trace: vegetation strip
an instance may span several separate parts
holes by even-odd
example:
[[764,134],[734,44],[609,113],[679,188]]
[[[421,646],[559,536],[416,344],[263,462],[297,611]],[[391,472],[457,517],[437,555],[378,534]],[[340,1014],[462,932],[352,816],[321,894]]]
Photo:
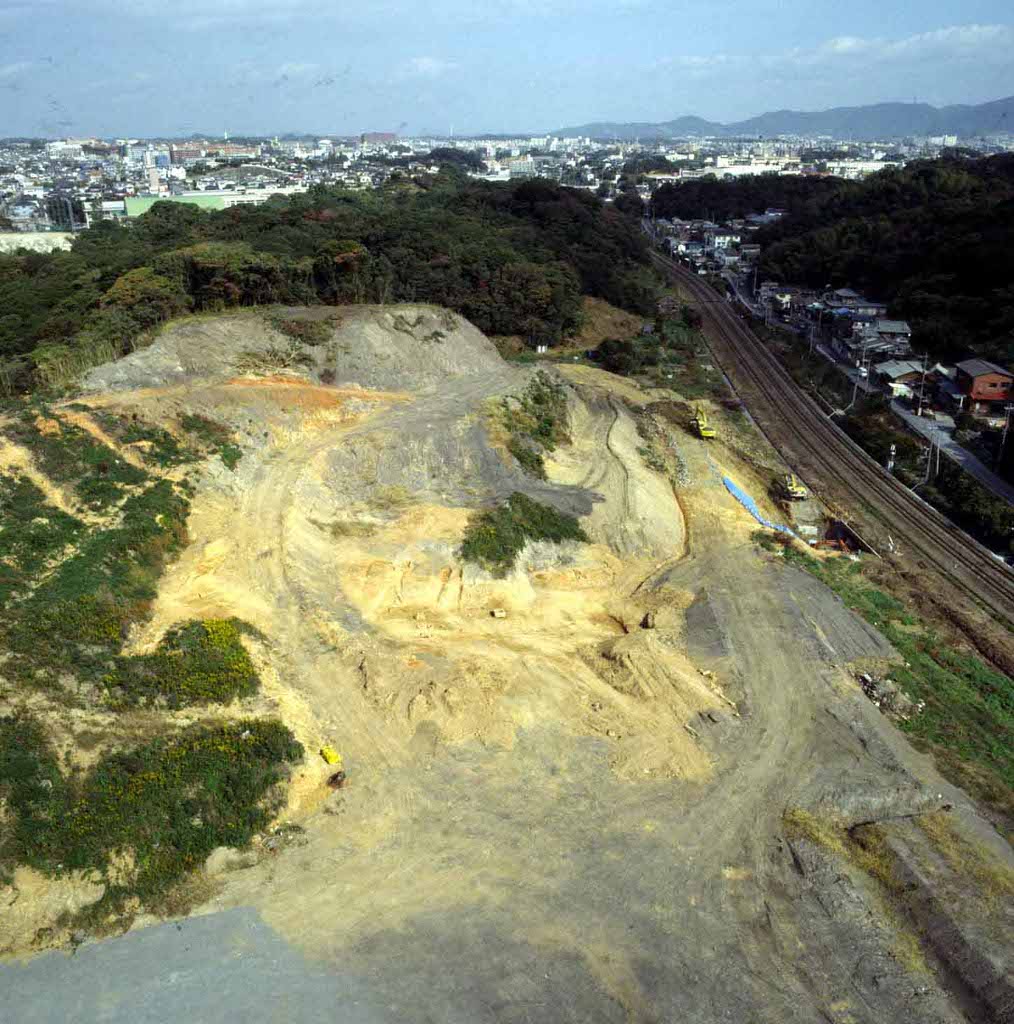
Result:
[[11,440],[29,450],[39,468],[56,483],[71,486],[82,504],[95,511],[106,511],[123,499],[131,487],[136,487],[145,481],[145,473],[130,464],[79,427],[66,421],[50,411],[45,405],[33,405],[26,408],[3,428],[3,433]]
[[[178,203],[161,202],[127,226],[107,220],[77,234],[70,252],[0,254],[0,385],[8,394],[70,385],[84,370],[127,353],[150,341],[163,323],[183,315],[238,307],[407,301],[435,303],[462,314],[486,334],[520,336],[527,346],[558,345],[580,327],[582,293],[647,316],[652,313],[658,282],[646,263],[646,245],[635,218],[587,193],[538,180],[501,184],[470,180],[452,169],[422,183],[402,179],[370,193],[319,187],[279,202],[218,212]],[[318,344],[325,339],[322,327],[279,314],[275,318],[278,329],[299,343]]]
[[555,450],[558,444],[570,442],[566,430],[566,395],[563,385],[541,369],[531,379],[520,397],[504,398],[501,409],[501,422],[508,435],[507,448],[525,472],[539,479],[546,479],[544,454]]
[[287,728],[277,721],[249,720],[198,726],[126,751],[107,754],[88,772],[64,775],[39,723],[26,714],[0,716],[0,793],[10,816],[0,837],[0,876],[9,881],[16,866],[22,863],[53,877],[76,871],[94,872],[106,887],[100,902],[87,909],[94,922],[123,909],[130,896],[150,903],[202,862],[218,846],[242,846],[267,825],[277,804],[270,792],[285,776],[285,766],[299,760],[304,752]]
[[955,782],[1012,816],[1014,809],[1014,681],[989,666],[974,654],[957,648],[909,612],[902,602],[871,585],[864,576],[862,564],[843,558],[819,560],[787,544],[782,548],[785,560],[816,576],[889,640],[905,661],[889,670],[892,678],[914,701],[926,703],[921,713],[897,724],[918,746],[933,753],[941,771]]
[[464,536],[462,550],[464,560],[474,563],[502,578],[512,569],[519,555],[528,541],[546,540],[557,543],[572,541],[587,542],[588,538],[576,518],[534,500],[516,491],[502,506],[476,514],[471,520]]
[[80,520],[47,503],[43,494],[37,486],[25,477],[0,475],[0,609],[5,608],[10,600],[27,595],[27,590],[52,560],[57,559],[81,534],[84,528]]

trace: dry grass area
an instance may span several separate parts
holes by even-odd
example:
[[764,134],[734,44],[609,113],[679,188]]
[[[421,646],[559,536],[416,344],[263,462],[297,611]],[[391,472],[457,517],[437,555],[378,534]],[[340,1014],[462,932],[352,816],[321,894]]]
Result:
[[930,974],[920,942],[907,917],[905,887],[898,873],[895,857],[889,846],[883,829],[875,824],[848,829],[831,817],[816,815],[800,807],[791,807],[783,814],[783,826],[788,837],[806,839],[839,857],[877,881],[881,891],[880,910],[893,935],[892,953],[910,972]]
[[1014,870],[999,860],[985,847],[968,839],[959,833],[951,816],[945,813],[939,812],[922,816],[916,821],[932,844],[959,878],[974,880],[979,893],[991,908],[1009,906],[1014,902]]
[[644,318],[620,309],[601,299],[585,296],[582,301],[582,310],[584,321],[580,332],[568,347],[582,350],[596,347],[603,341],[609,338],[626,340],[640,333]]
[[[582,302],[583,325],[575,337],[566,339],[565,343],[551,350],[546,358],[556,358],[573,354],[582,354],[587,350],[596,348],[606,339],[628,340],[640,334],[644,318],[614,306],[604,300],[584,295]],[[527,352],[524,339],[517,336],[495,336],[491,338],[500,354],[507,359],[515,358]]]

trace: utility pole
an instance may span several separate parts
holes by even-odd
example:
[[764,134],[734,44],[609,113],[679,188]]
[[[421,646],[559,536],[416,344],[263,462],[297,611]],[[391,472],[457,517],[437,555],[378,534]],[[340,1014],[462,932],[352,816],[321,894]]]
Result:
[[917,415],[921,417],[922,413],[924,391],[927,366],[927,353],[923,353],[922,370]]
[[[852,408],[855,403],[859,387],[859,383],[862,378],[862,369],[865,364],[868,345],[870,343],[864,343],[861,354],[860,364],[857,368],[852,398],[847,408]],[[868,378],[868,368],[867,370],[867,380]]]
[[[922,483],[926,485],[939,471],[939,440],[931,436],[930,441],[930,448],[927,454],[927,458],[926,471]],[[934,471],[934,449],[936,449],[936,471]]]
[[1004,425],[1001,438],[1001,442],[997,457],[996,466],[998,467],[1002,464],[1004,452],[1011,420],[1011,412],[1014,411],[1014,405],[1008,403],[1005,407],[1005,416]]

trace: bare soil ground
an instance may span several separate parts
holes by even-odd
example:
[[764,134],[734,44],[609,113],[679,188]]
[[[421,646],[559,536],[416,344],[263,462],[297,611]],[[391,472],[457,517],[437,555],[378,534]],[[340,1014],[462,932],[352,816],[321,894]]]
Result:
[[[236,374],[238,354],[277,343],[259,326],[206,322],[168,331],[153,348],[89,376],[87,402],[165,422],[192,411],[229,423],[243,438],[245,454],[233,473],[214,463],[203,476],[189,525],[191,544],[163,579],[152,619],[130,642],[143,652],[181,619],[236,615],[257,627],[266,639],[250,642],[264,685],[257,707],[278,712],[308,749],[281,817],[300,825],[299,839],[209,861],[218,890],[200,908],[207,958],[221,969],[186,1012],[214,1020],[247,979],[234,964],[236,914],[251,909],[318,973],[342,980],[338,1011],[363,1020],[558,1021],[951,1022],[982,1008],[961,989],[960,971],[919,944],[916,924],[896,912],[882,883],[833,844],[786,832],[785,812],[797,807],[837,828],[874,808],[877,820],[950,804],[955,825],[997,859],[1010,856],[961,792],[946,784],[861,694],[851,668],[895,656],[887,643],[810,576],[787,570],[753,542],[758,525],[721,482],[728,475],[775,521],[782,515],[767,493],[777,458],[743,439],[708,444],[649,408],[663,396],[588,367],[567,368],[572,443],[547,459],[548,481],[531,480],[490,444],[482,419],[490,400],[524,387],[526,372],[507,366],[471,325],[427,307],[353,310],[308,365],[284,373]],[[458,546],[471,512],[516,490],[583,517],[590,544],[529,545],[514,571],[502,580],[461,562]],[[137,931],[90,954],[78,983],[114,1010],[77,1019],[128,1020],[138,999],[96,986],[109,953],[128,975],[150,963],[150,943]],[[0,968],[0,985],[42,972],[57,992],[68,986],[67,962],[52,956],[27,967]],[[350,783],[334,792],[317,749],[328,742],[343,752]],[[646,442],[637,429],[637,414],[652,416],[661,441]],[[997,978],[1009,971],[1002,941],[990,962]],[[187,994],[171,988],[166,1012],[182,1013]],[[159,954],[165,971],[183,950]]]

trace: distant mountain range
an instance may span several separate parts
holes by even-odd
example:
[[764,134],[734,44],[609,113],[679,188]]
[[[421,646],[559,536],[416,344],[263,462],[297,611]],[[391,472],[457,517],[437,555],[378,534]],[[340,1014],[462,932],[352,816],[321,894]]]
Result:
[[885,103],[854,107],[839,107],[817,112],[783,110],[766,113],[746,120],[726,124],[710,121],[694,116],[686,116],[665,122],[595,122],[552,132],[557,136],[587,136],[595,138],[624,140],[702,136],[760,136],[791,135],[810,136],[827,135],[837,139],[889,139],[913,136],[953,134],[965,138],[1000,132],[1014,132],[1014,96],[977,105],[956,105],[937,108],[924,103]]

